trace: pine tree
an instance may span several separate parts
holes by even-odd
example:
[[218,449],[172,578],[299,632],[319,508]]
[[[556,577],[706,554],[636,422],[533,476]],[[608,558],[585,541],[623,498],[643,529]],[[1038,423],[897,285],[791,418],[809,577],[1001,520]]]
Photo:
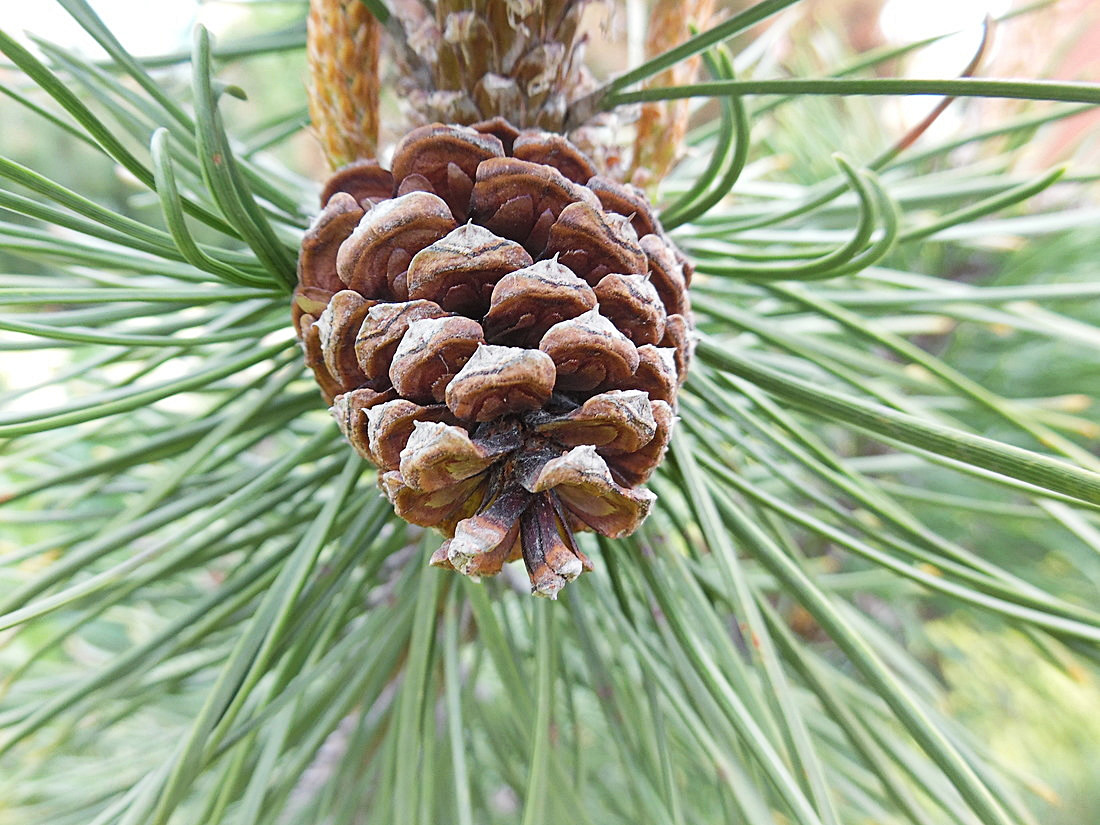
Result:
[[[935,617],[956,617],[1082,680],[1094,679],[1100,651],[1096,592],[1100,483],[1092,358],[1100,318],[1092,304],[1093,176],[1077,169],[1022,173],[1016,158],[1044,128],[1100,103],[1098,84],[973,78],[926,80],[875,75],[924,43],[825,61],[807,36],[786,65],[773,46],[798,19],[798,0],[767,0],[722,18],[702,1],[678,18],[657,2],[647,58],[607,81],[590,74],[577,50],[585,2],[314,2],[310,24],[215,45],[200,27],[191,54],[135,60],[82,0],[58,0],[110,56],[104,63],[0,32],[4,90],[19,129],[61,141],[75,157],[108,158],[122,174],[126,195],[113,205],[79,192],[75,162],[54,179],[13,159],[0,159],[0,328],[8,373],[36,350],[58,352],[61,367],[2,393],[0,673],[0,823],[106,823],[727,822],[812,825],[1048,822],[1044,785],[1018,776],[944,708],[943,670],[953,645],[932,627]],[[639,442],[605,459],[617,496],[644,495],[649,517],[606,531],[541,495],[525,510],[495,512],[492,564],[473,565],[436,531],[402,520],[377,486],[390,473],[439,471],[412,448],[450,438],[446,461],[497,461],[509,436],[477,427],[497,416],[594,456],[610,436]],[[603,310],[625,361],[646,347],[667,350],[668,380],[630,384],[640,372],[560,383],[586,364],[552,349],[521,372],[538,403],[508,401],[495,385],[467,404],[446,393],[482,344],[537,352],[551,330]],[[443,166],[373,162],[408,131],[409,139],[489,145],[493,163],[539,165],[571,197],[581,230],[556,249],[538,210],[521,232],[466,204],[480,173],[443,151]],[[364,298],[328,263],[372,211],[406,198],[422,226],[439,201],[453,214]],[[228,79],[234,64],[308,52],[313,84],[249,131],[225,123],[251,103]],[[426,298],[408,289],[410,272],[452,273],[450,234],[472,236],[481,221],[516,248],[490,281],[456,279]],[[444,371],[422,380],[399,342],[356,339],[382,316],[421,331],[482,324]],[[1019,100],[999,120],[941,140],[924,133],[947,105],[965,109],[974,97]],[[324,187],[279,158],[278,147],[308,125],[339,182]],[[669,245],[636,261],[637,283],[576,239],[595,226],[645,253],[645,236]],[[398,401],[439,412],[413,421],[389,444],[372,444],[368,412]],[[880,96],[930,95],[927,120],[895,135],[877,117]],[[569,318],[539,317],[531,291],[548,281],[588,302]],[[556,567],[538,526],[571,554]],[[689,360],[688,281],[696,347]],[[508,312],[507,276],[523,313]],[[401,129],[384,116],[405,102]]]

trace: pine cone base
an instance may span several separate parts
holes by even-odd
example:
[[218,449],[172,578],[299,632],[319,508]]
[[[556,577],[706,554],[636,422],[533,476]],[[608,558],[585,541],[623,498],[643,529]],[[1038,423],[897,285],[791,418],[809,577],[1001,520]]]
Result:
[[574,540],[574,531],[592,530],[612,538],[630,534],[646,516],[655,497],[642,486],[663,458],[675,418],[676,395],[690,363],[693,323],[687,291],[691,270],[638,190],[597,174],[589,159],[561,135],[516,129],[498,118],[471,128],[436,124],[412,130],[396,149],[391,171],[367,160],[338,169],[322,192],[323,209],[303,239],[292,315],[306,359],[347,441],[379,469],[379,484],[399,515],[411,523],[437,528],[448,537],[430,561],[472,576],[494,575],[507,561],[523,558],[535,594],[551,597],[591,565]]

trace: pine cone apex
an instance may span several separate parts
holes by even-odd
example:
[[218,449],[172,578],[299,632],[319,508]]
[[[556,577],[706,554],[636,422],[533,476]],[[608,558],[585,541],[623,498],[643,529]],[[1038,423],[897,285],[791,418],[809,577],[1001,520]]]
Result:
[[655,497],[642,486],[663,458],[675,419],[676,395],[691,358],[692,319],[686,289],[691,273],[639,191],[599,176],[586,156],[562,136],[514,128],[499,119],[472,127],[432,124],[413,130],[398,145],[390,172],[369,159],[338,169],[324,187],[322,211],[303,238],[292,315],[309,364],[343,433],[357,451],[379,467],[379,484],[399,515],[413,523],[437,528],[448,537],[430,562],[474,576],[494,575],[506,561],[523,558],[535,594],[552,597],[591,564],[574,542],[574,531],[593,530],[613,538],[633,533],[648,513]]

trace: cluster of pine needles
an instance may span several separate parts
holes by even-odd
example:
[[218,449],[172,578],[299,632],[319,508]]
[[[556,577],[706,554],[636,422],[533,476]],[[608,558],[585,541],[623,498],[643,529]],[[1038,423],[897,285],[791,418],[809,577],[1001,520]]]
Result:
[[[700,103],[687,158],[661,188],[662,220],[699,268],[691,291],[701,338],[668,459],[651,484],[660,501],[642,529],[626,540],[580,539],[598,567],[551,603],[530,598],[521,574],[478,583],[426,566],[438,539],[395,518],[366,465],[344,445],[305,369],[288,319],[297,245],[315,207],[318,186],[279,160],[281,147],[305,129],[304,89],[292,89],[293,105],[246,131],[227,129],[224,118],[253,104],[222,76],[274,54],[302,56],[304,24],[215,44],[200,28],[191,54],[134,59],[83,0],[58,0],[109,56],[95,61],[43,41],[30,48],[2,33],[4,107],[20,128],[120,170],[123,193],[114,205],[10,158],[0,159],[0,346],[8,375],[45,351],[55,367],[0,391],[0,823],[10,825],[501,822],[996,825],[1047,822],[1037,778],[1013,774],[945,710],[930,619],[947,616],[1017,640],[1043,660],[1092,680],[1100,663],[1100,460],[1095,456],[1099,287],[1089,269],[1099,238],[1089,170],[1017,171],[1016,154],[1046,128],[1100,102],[1100,87],[1082,82],[882,79],[874,71],[932,42],[887,48],[823,66],[807,44],[799,77],[775,56],[798,0],[766,0],[613,80],[581,103],[590,110],[688,96]],[[946,138],[891,135],[877,116],[880,95],[951,95],[962,112],[984,95],[1017,100],[999,119]],[[687,87],[639,89],[637,84],[694,55],[703,55],[707,77]]]

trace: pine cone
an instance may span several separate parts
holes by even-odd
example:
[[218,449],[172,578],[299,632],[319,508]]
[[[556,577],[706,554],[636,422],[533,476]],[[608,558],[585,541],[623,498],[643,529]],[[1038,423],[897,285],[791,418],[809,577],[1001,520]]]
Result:
[[396,149],[391,172],[367,160],[337,170],[322,192],[323,210],[303,239],[292,314],[309,364],[345,436],[359,453],[379,467],[379,484],[400,515],[411,523],[438,528],[449,537],[431,561],[476,576],[496,574],[504,562],[523,556],[535,593],[551,597],[590,564],[572,537],[580,529],[618,538],[638,528],[654,498],[642,486],[662,459],[673,425],[677,391],[685,376],[691,354],[692,318],[686,290],[692,269],[665,234],[639,191],[595,174],[589,160],[561,135],[517,130],[498,118],[473,128],[435,124],[412,130]]
[[433,4],[417,0],[398,0],[393,6],[396,19],[405,36],[395,43],[402,98],[423,121],[443,120],[449,123],[469,124],[499,115],[520,126],[562,131],[568,105],[594,86],[582,59],[584,39],[579,30],[584,9],[592,0],[442,0]]

